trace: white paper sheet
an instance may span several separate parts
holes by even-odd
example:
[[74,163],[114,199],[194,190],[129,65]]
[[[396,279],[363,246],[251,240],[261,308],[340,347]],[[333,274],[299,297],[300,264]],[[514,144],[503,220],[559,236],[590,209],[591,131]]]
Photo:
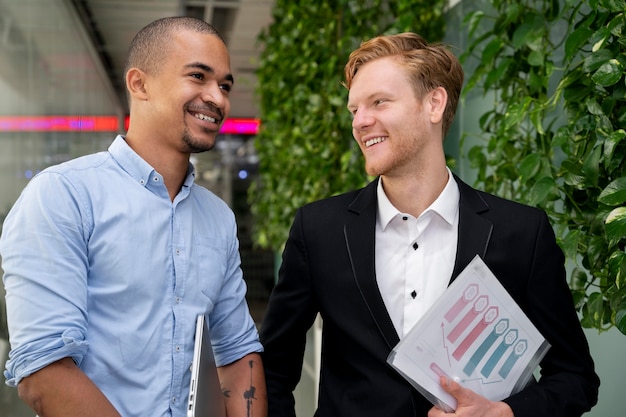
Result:
[[387,361],[421,393],[434,404],[447,412],[453,412],[456,408],[456,400],[440,387],[440,376],[444,375],[456,381],[463,386],[493,401],[501,400],[522,389],[530,380],[534,371],[550,346],[503,287],[479,256],[476,256],[439,299],[391,352]]

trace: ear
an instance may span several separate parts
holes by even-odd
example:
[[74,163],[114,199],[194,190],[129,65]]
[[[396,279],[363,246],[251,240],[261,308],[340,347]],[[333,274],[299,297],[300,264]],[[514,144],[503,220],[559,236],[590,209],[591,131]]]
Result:
[[140,100],[147,100],[146,79],[146,74],[141,70],[137,68],[130,68],[126,74],[126,87],[132,100],[134,98]]
[[430,109],[430,115],[431,123],[436,124],[442,122],[444,112],[447,105],[447,101],[448,97],[447,91],[442,87],[437,87],[428,94],[427,97],[428,102],[427,103]]

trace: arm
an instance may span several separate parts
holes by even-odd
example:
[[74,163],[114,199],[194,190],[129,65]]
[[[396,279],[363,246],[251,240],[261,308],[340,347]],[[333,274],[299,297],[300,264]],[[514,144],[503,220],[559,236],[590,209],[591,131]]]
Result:
[[245,356],[239,360],[225,366],[217,368],[220,381],[226,404],[227,416],[267,417],[267,397],[262,360],[258,353],[253,353]]
[[[19,387],[18,393],[31,407],[36,406],[38,401],[48,402],[46,390],[60,391],[65,389],[64,379],[54,379],[57,374],[72,376],[76,373],[82,373],[74,363],[80,364],[87,353],[88,347],[86,338],[87,318],[87,249],[84,243],[84,228],[83,215],[72,193],[72,188],[62,176],[55,173],[42,173],[31,180],[5,220],[0,241],[0,248],[6,297],[6,309],[11,348],[5,374],[8,385]],[[68,384],[74,384],[76,380],[70,379]],[[66,363],[65,367],[58,366]]]
[[540,416],[563,417],[581,416],[597,402],[599,379],[594,370],[594,363],[574,305],[572,294],[567,284],[564,264],[565,260],[546,215],[542,213],[536,232],[531,261],[531,266],[522,308],[551,346],[540,364],[541,375],[537,384],[531,384],[521,391],[504,400],[512,409],[516,417],[536,417]]
[[302,211],[298,210],[283,253],[278,282],[272,292],[267,310],[260,331],[261,342],[264,347],[263,357],[268,395],[268,410],[271,417],[295,417],[295,403],[293,392],[300,379],[306,342],[306,334],[315,319],[318,309],[313,300],[313,294],[310,284],[310,271],[302,226]]
[[96,386],[74,363],[71,358],[64,358],[45,367],[22,380],[18,385],[18,396],[41,417],[69,417],[73,416],[88,417],[119,417],[120,415],[104,395]]

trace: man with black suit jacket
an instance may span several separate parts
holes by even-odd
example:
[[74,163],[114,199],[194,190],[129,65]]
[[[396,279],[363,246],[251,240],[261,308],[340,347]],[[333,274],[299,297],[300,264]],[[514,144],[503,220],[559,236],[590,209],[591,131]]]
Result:
[[307,205],[297,211],[283,254],[283,260],[261,332],[270,417],[295,415],[293,392],[300,378],[306,334],[319,312],[323,321],[322,355],[317,417],[375,417],[442,416],[447,413],[433,406],[385,361],[392,349],[477,254],[481,257],[552,347],[541,362],[541,378],[518,393],[500,401],[490,401],[451,380],[441,378],[443,388],[457,399],[456,416],[574,417],[582,415],[596,403],[599,383],[565,278],[564,259],[545,212],[475,190],[453,175],[446,165],[443,140],[453,120],[463,81],[463,71],[457,59],[443,45],[429,44],[417,34],[409,33],[373,38],[351,54],[345,69],[346,86],[349,90],[348,107],[353,116],[353,134],[364,155],[367,173],[378,178],[364,188]]

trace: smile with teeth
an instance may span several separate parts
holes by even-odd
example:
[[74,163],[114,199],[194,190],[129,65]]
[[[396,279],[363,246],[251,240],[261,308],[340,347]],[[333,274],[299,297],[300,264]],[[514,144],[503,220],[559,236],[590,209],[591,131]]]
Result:
[[365,146],[368,147],[369,147],[384,141],[386,140],[386,137],[378,137],[370,139],[366,141],[365,142]]
[[218,120],[214,118],[204,114],[198,113],[194,113],[193,116],[201,120],[206,121],[213,123],[216,123],[217,121]]

